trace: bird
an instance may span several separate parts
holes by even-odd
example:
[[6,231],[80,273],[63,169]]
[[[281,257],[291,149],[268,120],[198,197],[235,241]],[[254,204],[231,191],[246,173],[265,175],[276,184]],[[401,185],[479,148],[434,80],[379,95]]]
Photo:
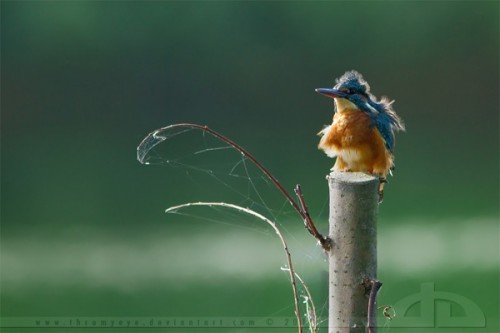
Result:
[[387,181],[387,175],[392,173],[394,166],[395,131],[405,131],[405,126],[402,120],[393,109],[393,101],[386,97],[378,99],[371,93],[369,84],[358,71],[352,70],[347,72],[337,79],[333,88],[317,88],[317,92],[334,100],[334,112],[332,124],[327,126],[317,134],[321,137],[318,148],[324,151],[330,158],[337,158],[331,171],[348,172],[362,172],[379,177],[379,202],[382,202],[384,193],[384,185]]

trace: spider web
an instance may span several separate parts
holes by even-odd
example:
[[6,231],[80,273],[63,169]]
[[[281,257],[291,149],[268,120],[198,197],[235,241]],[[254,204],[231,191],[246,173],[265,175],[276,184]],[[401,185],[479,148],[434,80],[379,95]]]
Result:
[[[186,126],[173,125],[156,130],[147,135],[137,148],[137,159],[143,164],[170,168],[165,177],[176,178],[176,188],[165,190],[179,193],[179,200],[167,203],[165,208],[188,202],[206,201],[213,202],[225,202],[248,208],[266,217],[275,223],[287,239],[292,251],[293,262],[307,260],[324,261],[320,247],[315,245],[315,240],[311,235],[309,244],[304,244],[303,239],[296,238],[295,233],[308,233],[302,227],[304,222],[288,201],[272,182],[253,162],[248,156],[235,149],[232,145],[223,141],[201,128],[193,128]],[[275,234],[268,226],[242,214],[218,207],[193,208],[180,210],[175,213],[190,219],[198,219],[217,224],[227,225],[270,236]],[[325,318],[327,304],[323,302],[316,307],[318,319]],[[293,308],[293,304],[276,312],[279,313]],[[302,314],[307,313],[306,304],[302,304]],[[325,200],[321,214],[325,211],[327,200]],[[185,195],[190,199],[184,200],[180,198]],[[300,275],[300,263],[296,269]],[[301,297],[307,297],[301,289]]]
[[[183,191],[191,192],[191,201],[199,201],[203,200],[228,202],[252,209],[277,223],[286,232],[287,228],[286,224],[302,225],[301,218],[286,199],[264,173],[254,165],[252,161],[229,144],[200,129],[170,126],[151,132],[137,148],[137,157],[141,164],[166,166],[180,172],[173,174],[191,182],[191,188],[188,183]],[[171,202],[172,206],[180,202]]]

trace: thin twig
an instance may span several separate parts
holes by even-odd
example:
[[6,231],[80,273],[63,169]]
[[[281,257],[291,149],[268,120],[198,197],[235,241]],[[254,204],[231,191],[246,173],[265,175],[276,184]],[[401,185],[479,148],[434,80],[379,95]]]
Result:
[[378,292],[382,286],[381,282],[377,280],[368,278],[365,280],[365,284],[369,285],[370,290],[369,295],[368,304],[367,323],[367,327],[368,333],[376,333],[375,321],[376,319],[376,300]]
[[213,130],[207,126],[203,125],[188,123],[180,123],[171,125],[158,129],[153,133],[159,133],[166,130],[174,128],[189,128],[201,130],[210,134],[229,145],[238,151],[245,157],[246,157],[260,170],[264,173],[287,200],[304,221],[309,221],[306,223],[313,226],[317,233],[312,235],[318,239],[326,252],[330,249],[330,245],[326,238],[319,233],[314,226],[311,217],[302,210],[294,199],[269,170],[262,165],[252,154],[238,144],[227,137]]
[[[305,282],[298,273],[295,272],[295,275],[301,284],[305,291],[307,295],[306,306],[308,301],[311,305],[311,312],[310,314],[308,310],[308,320],[311,333],[316,333],[317,331],[317,318],[315,304],[313,300],[312,296],[306,283]],[[282,270],[286,271],[290,270],[286,268],[282,268]]]
[[294,270],[290,253],[286,242],[284,237],[274,222],[268,219],[264,216],[248,208],[246,208],[232,204],[221,202],[194,202],[179,205],[171,207],[165,210],[166,214],[167,213],[173,212],[179,209],[194,206],[205,206],[212,207],[217,206],[229,208],[251,215],[265,222],[272,227],[278,236],[281,242],[285,252],[288,267],[289,267],[290,276],[290,280],[292,288],[294,300],[295,310],[295,314],[297,318],[298,324],[298,332],[302,333],[303,327],[301,315],[299,305],[299,299],[296,280],[295,278],[296,274]]
[[309,233],[313,236],[318,240],[325,251],[329,251],[331,248],[331,243],[329,239],[320,234],[315,225],[311,217],[310,216],[309,211],[304,198],[303,195],[300,184],[297,184],[295,188],[295,192],[300,203],[305,226]]

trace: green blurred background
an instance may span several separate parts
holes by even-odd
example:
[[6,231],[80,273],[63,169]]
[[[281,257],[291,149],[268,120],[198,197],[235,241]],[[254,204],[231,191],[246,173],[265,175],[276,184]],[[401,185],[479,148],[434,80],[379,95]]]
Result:
[[[497,332],[499,328],[498,221],[499,185],[499,2],[63,2],[1,1],[1,261],[1,316],[11,318],[33,317],[134,316],[294,316],[287,277],[279,268],[284,262],[279,244],[271,237],[235,228],[196,221],[182,223],[161,213],[167,206],[198,198],[204,190],[184,184],[167,168],[139,165],[135,156],[137,143],[151,130],[168,124],[187,121],[206,124],[236,140],[253,153],[291,190],[295,183],[302,184],[311,209],[323,231],[327,229],[325,206],[328,194],[325,177],[333,162],[317,149],[317,132],[331,120],[331,101],[314,94],[314,88],[328,86],[346,70],[355,69],[364,74],[376,96],[387,95],[396,100],[394,107],[407,124],[407,132],[397,136],[395,177],[390,180],[379,218],[379,277],[385,284],[380,296],[380,304],[391,304],[419,290],[421,282],[434,282],[437,290],[463,295],[477,304],[486,316],[486,328],[454,328],[453,332]],[[292,249],[321,309],[326,299],[326,267],[320,251],[296,218],[283,223],[294,243]],[[387,321],[381,332],[399,331]],[[403,332],[441,330],[410,329]]]

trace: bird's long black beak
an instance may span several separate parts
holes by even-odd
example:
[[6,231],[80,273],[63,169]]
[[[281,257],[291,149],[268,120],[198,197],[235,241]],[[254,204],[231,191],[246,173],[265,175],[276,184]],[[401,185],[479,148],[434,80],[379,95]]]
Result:
[[331,98],[335,98],[337,97],[344,98],[348,95],[345,93],[340,91],[340,90],[332,88],[318,88],[314,90],[321,94]]

